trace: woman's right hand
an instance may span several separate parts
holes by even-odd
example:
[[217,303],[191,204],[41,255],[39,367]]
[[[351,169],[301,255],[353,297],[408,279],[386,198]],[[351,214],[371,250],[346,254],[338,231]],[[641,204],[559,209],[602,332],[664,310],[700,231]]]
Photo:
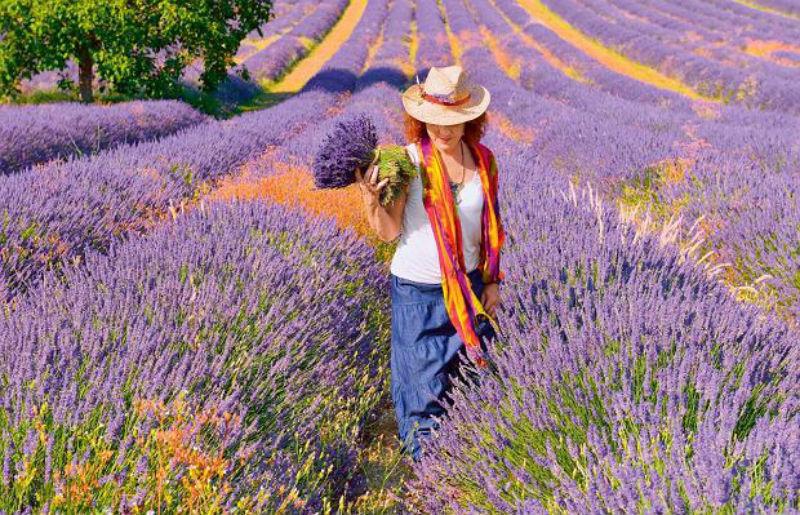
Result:
[[384,179],[379,183],[377,182],[378,172],[378,168],[377,164],[372,164],[367,170],[366,174],[362,175],[360,167],[356,167],[356,175],[357,183],[362,193],[362,197],[365,203],[368,207],[374,207],[378,205],[382,188],[388,183],[389,179],[388,177]]

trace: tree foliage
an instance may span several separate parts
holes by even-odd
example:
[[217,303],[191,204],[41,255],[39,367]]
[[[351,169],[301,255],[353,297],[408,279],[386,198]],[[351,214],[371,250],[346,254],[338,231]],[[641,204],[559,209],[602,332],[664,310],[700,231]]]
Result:
[[92,100],[92,85],[95,74],[115,91],[126,95],[150,97],[171,97],[179,93],[178,81],[186,65],[201,57],[205,67],[200,79],[204,90],[211,91],[226,77],[227,71],[234,63],[233,58],[243,38],[272,17],[272,0],[103,0],[0,0],[0,94],[12,95],[18,92],[19,81],[44,71],[65,69],[70,60],[78,65],[81,96],[84,101]]

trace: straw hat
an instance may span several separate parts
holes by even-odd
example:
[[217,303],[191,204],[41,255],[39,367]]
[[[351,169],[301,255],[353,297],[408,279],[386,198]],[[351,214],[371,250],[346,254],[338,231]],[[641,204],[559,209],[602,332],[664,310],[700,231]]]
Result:
[[468,79],[461,66],[455,65],[446,67],[431,67],[424,83],[419,85],[419,80],[402,94],[402,100],[405,110],[413,117],[423,122],[441,125],[453,125],[466,122],[480,116],[487,108],[490,101],[490,95],[487,89],[479,85],[472,84]]

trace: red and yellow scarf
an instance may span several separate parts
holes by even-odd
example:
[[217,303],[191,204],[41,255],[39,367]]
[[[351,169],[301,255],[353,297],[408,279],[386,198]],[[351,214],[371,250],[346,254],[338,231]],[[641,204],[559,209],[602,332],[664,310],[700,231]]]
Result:
[[[442,275],[442,285],[445,304],[450,319],[466,346],[467,354],[478,367],[487,366],[476,330],[478,316],[485,316],[493,326],[497,335],[501,335],[499,325],[486,311],[472,289],[465,270],[461,226],[439,152],[426,135],[417,145],[421,160],[421,178],[423,186],[423,203],[431,223],[436,241]],[[504,232],[498,210],[498,181],[497,164],[492,152],[480,143],[467,143],[477,164],[484,195],[479,265],[484,283],[495,282],[504,278],[505,274],[500,269],[500,251],[504,241]]]

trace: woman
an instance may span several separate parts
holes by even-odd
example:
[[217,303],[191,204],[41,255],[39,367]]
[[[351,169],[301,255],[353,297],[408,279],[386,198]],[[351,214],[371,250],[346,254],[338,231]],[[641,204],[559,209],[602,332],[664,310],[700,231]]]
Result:
[[404,448],[417,461],[420,457],[419,436],[428,436],[438,425],[432,417],[442,415],[453,375],[461,377],[461,365],[467,357],[480,369],[488,365],[485,340],[494,338],[500,333],[494,317],[499,304],[499,285],[504,275],[498,266],[504,235],[497,207],[497,166],[491,151],[479,142],[483,132],[490,95],[483,86],[471,85],[460,66],[430,68],[424,84],[414,84],[403,93],[406,135],[411,142],[405,148],[420,172],[396,200],[383,208],[377,200],[388,179],[377,183],[377,167],[373,166],[366,174],[355,170],[371,226],[383,241],[389,242],[401,236],[391,263],[392,334],[391,353],[391,389],[398,425],[398,433]]

